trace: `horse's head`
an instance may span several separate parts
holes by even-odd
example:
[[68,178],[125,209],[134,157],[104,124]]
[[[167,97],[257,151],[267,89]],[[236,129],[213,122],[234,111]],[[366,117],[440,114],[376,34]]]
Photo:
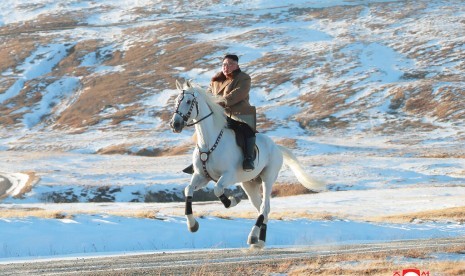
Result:
[[180,133],[184,127],[184,126],[189,125],[188,121],[191,121],[197,117],[199,112],[195,89],[189,81],[185,82],[183,86],[176,80],[176,85],[180,93],[176,99],[176,109],[170,122],[170,125],[173,131],[173,132]]

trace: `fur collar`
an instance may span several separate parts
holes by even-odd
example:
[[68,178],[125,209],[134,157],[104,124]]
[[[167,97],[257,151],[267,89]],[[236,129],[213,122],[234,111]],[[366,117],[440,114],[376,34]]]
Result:
[[[211,80],[213,82],[219,81],[217,82],[222,82],[226,80],[228,78],[222,73],[224,72],[220,72],[213,76]],[[241,71],[240,67],[232,72],[233,74],[233,78],[235,78]]]

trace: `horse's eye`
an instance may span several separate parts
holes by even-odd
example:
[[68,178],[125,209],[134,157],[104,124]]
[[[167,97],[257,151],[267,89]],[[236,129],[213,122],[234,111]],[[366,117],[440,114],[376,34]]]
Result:
[[191,104],[191,100],[187,100],[186,102],[189,106]]

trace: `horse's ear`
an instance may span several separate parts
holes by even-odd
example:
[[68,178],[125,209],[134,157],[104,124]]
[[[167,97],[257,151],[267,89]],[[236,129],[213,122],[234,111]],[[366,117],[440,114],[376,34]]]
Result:
[[193,86],[191,82],[191,80],[187,80],[186,83],[186,84],[188,88],[192,88]]
[[178,80],[176,80],[176,86],[178,90],[182,91],[183,90],[182,86]]

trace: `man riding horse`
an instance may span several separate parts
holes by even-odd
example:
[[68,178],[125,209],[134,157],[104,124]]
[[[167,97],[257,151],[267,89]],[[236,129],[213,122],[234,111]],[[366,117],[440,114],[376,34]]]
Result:
[[[211,80],[208,91],[214,95],[222,97],[223,102],[218,103],[224,107],[227,117],[227,127],[234,130],[237,133],[243,136],[244,143],[243,150],[244,155],[243,166],[243,170],[248,171],[254,170],[255,128],[255,107],[251,106],[249,102],[249,93],[251,85],[251,79],[249,75],[241,71],[238,61],[239,60],[237,55],[228,54],[223,58],[222,71],[216,74]],[[182,171],[191,174],[194,172],[193,165],[191,165]]]

